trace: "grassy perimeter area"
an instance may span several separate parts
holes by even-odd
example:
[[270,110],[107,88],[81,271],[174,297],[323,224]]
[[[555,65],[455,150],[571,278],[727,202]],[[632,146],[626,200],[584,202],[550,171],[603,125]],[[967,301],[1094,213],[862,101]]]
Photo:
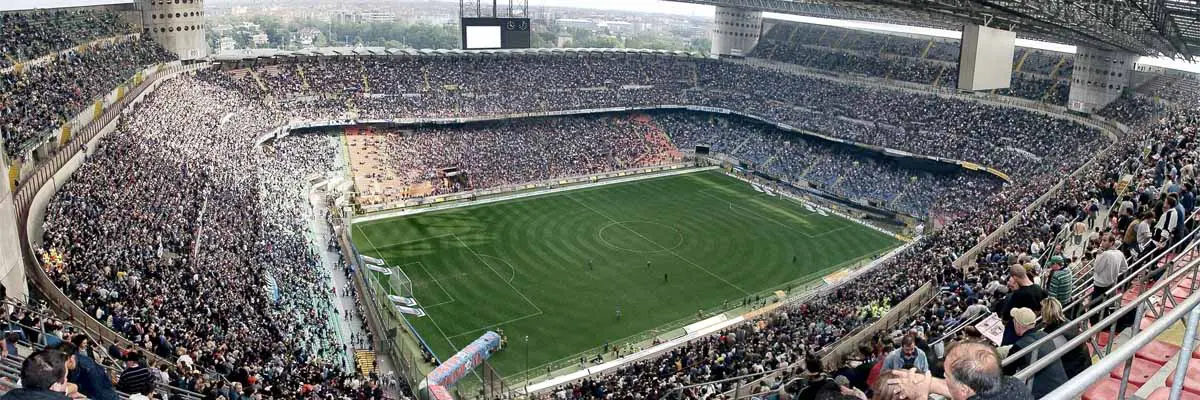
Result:
[[[833,271],[849,261],[884,252],[900,244],[897,239],[840,217],[815,215],[796,202],[758,193],[748,185],[713,170],[611,185],[355,224],[352,238],[359,250],[405,272],[411,279],[415,297],[429,315],[409,319],[439,358],[445,359],[487,330],[503,329],[509,340],[509,348],[493,356],[492,363],[503,375],[511,375],[552,362],[680,320],[741,303],[743,299],[801,285]],[[529,336],[527,365],[525,359],[524,336]]]

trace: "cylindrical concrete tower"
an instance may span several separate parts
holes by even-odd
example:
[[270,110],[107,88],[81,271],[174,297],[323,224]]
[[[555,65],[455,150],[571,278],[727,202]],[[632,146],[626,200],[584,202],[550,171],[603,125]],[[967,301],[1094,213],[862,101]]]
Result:
[[722,55],[745,56],[758,44],[762,31],[762,12],[738,8],[717,6],[715,10],[715,22],[714,26],[711,53],[718,56]]
[[187,60],[205,58],[208,54],[208,45],[205,39],[203,0],[139,0],[138,4],[142,12],[143,33],[153,39],[167,49],[175,53],[180,59]]
[[17,219],[17,212],[9,181],[9,166],[6,158],[3,153],[4,146],[0,145],[0,284],[3,284],[7,292],[7,297],[19,299],[23,301],[27,300],[28,292],[21,252],[20,235],[20,228]]
[[1128,89],[1132,80],[1133,71],[1138,55],[1129,53],[1101,50],[1078,45],[1074,61],[1069,95],[1068,108],[1073,111],[1091,113],[1098,111],[1116,99],[1124,90]]

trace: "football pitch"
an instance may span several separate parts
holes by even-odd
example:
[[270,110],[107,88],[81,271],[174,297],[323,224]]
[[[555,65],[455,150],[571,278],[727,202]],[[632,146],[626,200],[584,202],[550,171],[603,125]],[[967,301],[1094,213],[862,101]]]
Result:
[[[488,330],[504,329],[509,348],[492,356],[491,363],[501,374],[510,376],[564,358],[576,359],[584,352],[609,342],[616,343],[676,321],[695,322],[699,310],[709,313],[776,290],[798,287],[860,260],[886,252],[902,243],[896,238],[834,215],[822,216],[807,210],[800,203],[759,193],[748,184],[713,170],[614,184],[353,224],[353,240],[360,253],[385,260],[388,266],[402,269],[412,282],[413,295],[428,316],[408,319],[438,358],[444,360]],[[375,274],[389,292],[388,276]]]

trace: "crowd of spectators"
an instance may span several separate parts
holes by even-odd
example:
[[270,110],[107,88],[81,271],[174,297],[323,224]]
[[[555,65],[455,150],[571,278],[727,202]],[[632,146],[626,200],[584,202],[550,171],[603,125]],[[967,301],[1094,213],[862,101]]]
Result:
[[[1069,172],[1086,161],[1088,151],[1068,152],[1060,149],[1098,150],[1106,139],[1096,129],[1037,113],[898,90],[865,87],[714,60],[669,56],[631,55],[613,56],[567,55],[484,57],[459,56],[421,57],[383,62],[370,57],[290,63],[256,68],[254,75],[242,72],[236,83],[246,92],[263,92],[289,107],[331,110],[351,110],[359,117],[382,118],[405,117],[448,117],[609,107],[652,106],[669,104],[719,107],[755,115],[832,137],[938,157],[975,162],[1028,181]],[[362,70],[361,75],[343,73],[348,70]]]
[[872,151],[785,131],[744,118],[733,116],[717,120],[704,113],[684,112],[662,112],[653,114],[655,123],[671,135],[674,143],[681,150],[707,144],[713,151],[734,157],[753,168],[761,170],[776,178],[813,187],[845,198],[866,200],[886,208],[915,216],[927,216],[931,208],[948,209],[972,209],[975,201],[986,197],[981,195],[999,190],[1001,179],[981,173],[969,173],[957,168],[886,157]]
[[[767,59],[838,73],[848,73],[954,88],[958,83],[959,40],[947,39],[925,39],[845,28],[794,22],[775,21],[751,53],[751,57]],[[1020,47],[1014,54],[1011,88],[996,91],[998,94],[1042,101],[1058,105],[1066,105],[1073,58],[1068,55]]]
[[152,40],[134,38],[88,48],[71,50],[44,64],[27,65],[18,70],[0,73],[0,135],[10,158],[16,158],[31,139],[40,138],[90,106],[101,96],[110,92],[148,66],[176,58]]
[[[885,161],[824,149],[807,140],[785,140],[781,133],[739,126],[715,129],[711,121],[669,116],[655,120],[677,147],[706,142],[761,165],[770,173],[810,178],[845,194],[903,203],[902,208],[938,210],[947,217],[940,230],[884,264],[827,293],[608,375],[562,389],[561,396],[659,397],[671,389],[753,371],[800,365],[822,348],[868,322],[927,282],[948,282],[950,262],[1104,147],[1108,139],[1096,129],[1042,114],[898,90],[858,86],[713,60],[651,55],[514,55],[499,57],[344,58],[294,62],[168,81],[140,109],[122,122],[55,197],[46,214],[46,246],[64,254],[65,263],[48,271],[59,286],[91,313],[155,354],[187,361],[185,370],[213,371],[230,377],[246,391],[283,394],[340,390],[345,370],[335,361],[328,318],[316,312],[328,297],[328,286],[304,237],[302,205],[282,198],[296,196],[297,178],[331,169],[335,146],[317,139],[281,143],[271,150],[296,162],[275,160],[253,147],[251,138],[289,121],[357,116],[370,118],[451,117],[620,106],[676,104],[720,107],[758,116],[828,136],[930,156],[971,161],[1000,169],[1013,177],[1008,184],[961,173],[952,177],[913,175]],[[454,134],[436,129],[394,133],[397,153],[412,148],[457,149],[445,154],[410,154],[394,162],[425,174],[444,163],[469,163],[485,185],[499,185],[538,177],[614,168],[613,161],[665,152],[621,149],[633,143],[645,144],[651,130],[614,117],[575,117],[546,121],[483,125]],[[554,156],[552,164],[535,157],[519,169],[533,172],[510,177],[496,172],[496,159],[515,164],[529,153]],[[585,135],[581,143],[612,140],[608,156],[560,137],[562,131]],[[262,290],[268,280],[280,282],[280,302]],[[941,205],[927,194],[973,199]],[[476,154],[479,139],[489,157],[464,159],[466,151]],[[929,323],[928,336],[936,336],[946,324]],[[1093,181],[1082,179],[1068,188],[1090,188]],[[1040,228],[1044,214],[1026,215]],[[625,132],[613,139],[594,132]],[[944,302],[947,316],[960,305]],[[518,132],[530,140],[508,140]]]
[[14,63],[34,59],[74,47],[89,41],[134,33],[135,29],[132,25],[122,20],[115,12],[91,10],[38,10],[0,14],[0,69],[7,68]]
[[[666,136],[642,116],[626,114],[559,117],[477,123],[460,126],[436,126],[379,132],[387,137],[380,147],[370,150],[382,154],[391,173],[398,174],[405,185],[434,182],[435,194],[457,191],[480,189],[657,165],[680,160]],[[467,181],[441,183],[440,170],[454,168],[466,173]]]
[[[309,239],[307,197],[301,197],[306,176],[329,172],[335,166],[336,143],[324,137],[289,138],[261,151],[253,144],[253,132],[265,132],[286,122],[286,116],[265,108],[260,99],[247,98],[208,81],[228,79],[222,76],[181,77],[164,83],[106,137],[49,205],[45,224],[45,246],[63,255],[63,263],[47,268],[52,280],[91,314],[154,355],[176,361],[174,384],[200,392],[217,389],[195,383],[208,373],[224,376],[238,395],[341,397],[356,378],[345,362],[346,351],[332,327],[331,282],[316,252],[325,248]],[[360,376],[358,389],[366,385]]]

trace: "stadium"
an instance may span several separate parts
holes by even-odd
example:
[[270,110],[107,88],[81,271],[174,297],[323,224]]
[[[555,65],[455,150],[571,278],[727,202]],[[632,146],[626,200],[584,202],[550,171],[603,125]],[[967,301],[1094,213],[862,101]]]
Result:
[[[404,18],[437,20],[461,42],[456,48],[414,48],[403,35],[382,47],[334,31],[389,23],[391,3],[206,4],[205,0],[18,0],[0,5],[0,177],[0,279],[6,323],[0,365],[0,399],[519,399],[1200,399],[1200,250],[1196,163],[1200,156],[1200,74],[1192,62],[1199,41],[1194,0],[950,2],[680,0],[650,4],[704,11],[700,19],[511,2],[458,1],[447,20],[436,2],[418,3]],[[625,48],[639,35],[696,33],[712,40],[699,50]],[[243,15],[262,12],[319,24],[287,33],[288,46],[271,46],[281,29]],[[571,46],[562,33],[580,31],[618,41],[619,47]]]

